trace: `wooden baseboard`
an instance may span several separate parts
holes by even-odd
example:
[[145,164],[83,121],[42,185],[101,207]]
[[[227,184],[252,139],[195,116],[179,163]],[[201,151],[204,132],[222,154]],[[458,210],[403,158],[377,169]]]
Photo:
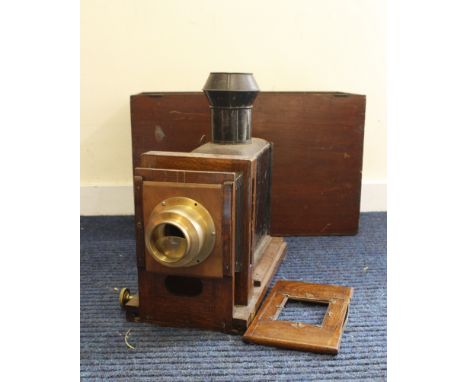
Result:
[[245,331],[250,323],[253,319],[264,297],[270,283],[285,255],[287,246],[286,243],[282,237],[272,237],[264,249],[263,254],[258,262],[255,266],[253,271],[254,285],[254,291],[248,305],[245,306],[235,305],[233,313],[234,328],[241,332]]
[[133,187],[130,183],[129,185],[114,185],[84,186],[80,186],[80,215],[85,216],[123,215],[134,215]]
[[361,204],[360,206],[361,212],[383,211],[387,211],[387,181],[364,181],[362,185],[361,194]]

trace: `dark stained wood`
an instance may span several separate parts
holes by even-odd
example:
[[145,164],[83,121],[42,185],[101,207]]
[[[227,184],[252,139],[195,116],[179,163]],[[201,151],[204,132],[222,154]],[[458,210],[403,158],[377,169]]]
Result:
[[175,296],[166,289],[165,285],[166,275],[142,270],[139,274],[139,283],[140,287],[138,315],[142,321],[154,323],[164,326],[171,326],[194,327],[230,332],[232,329],[233,289],[232,279],[226,277],[220,279],[200,278],[203,286],[200,295],[194,296]]
[[181,183],[191,183],[214,184],[222,184],[229,181],[236,181],[237,177],[241,176],[240,174],[231,172],[198,171],[177,170],[171,169],[145,168],[136,167],[135,172],[147,181],[172,182]]
[[274,144],[272,192],[272,235],[308,235],[353,234],[357,233],[359,220],[365,108],[365,96],[330,93],[275,93],[268,96],[265,103],[259,96],[259,102],[254,105],[254,135],[271,140]]
[[134,192],[135,214],[135,227],[136,249],[137,266],[145,268],[145,254],[143,220],[143,205],[142,201],[143,179],[141,176],[136,175],[134,178]]
[[[218,184],[222,187],[223,201],[223,212],[218,209],[211,211],[212,216],[217,215],[222,215],[222,236],[221,240],[223,249],[223,274],[227,276],[233,277],[234,267],[234,259],[236,234],[236,226],[234,222],[236,221],[236,193],[242,180],[242,173],[236,172],[193,171],[168,169],[148,168],[137,167],[134,172],[146,181],[181,183],[204,184]],[[190,269],[180,268],[170,269],[162,268],[162,272],[168,273],[191,274],[197,274],[197,269],[202,271],[200,275],[209,276],[210,274],[205,272],[209,269],[205,262]],[[169,185],[168,190],[169,194],[176,191]],[[159,265],[153,264],[153,268],[161,268]],[[141,208],[141,201],[137,203],[140,211]],[[207,194],[203,194],[203,199],[211,195]],[[190,189],[185,196],[190,196]],[[135,189],[140,189],[141,185],[138,185]],[[215,273],[219,276],[218,272]]]
[[[353,292],[352,288],[330,285],[313,284],[295,281],[280,280],[275,285],[253,321],[243,336],[244,341],[271,346],[281,347],[299,350],[333,354],[338,353],[344,326],[347,320],[348,308]],[[312,325],[298,322],[284,321],[277,320],[288,299],[304,301],[314,301],[328,304],[328,308],[321,325]]]
[[[218,155],[211,155],[204,153],[185,153],[163,152],[150,152],[141,154],[139,166],[150,168],[177,169],[200,171],[241,172],[244,182],[242,189],[243,218],[242,219],[242,236],[241,251],[236,254],[239,256],[235,277],[235,304],[247,305],[252,292],[252,267],[251,262],[253,250],[252,244],[253,236],[252,227],[253,219],[251,218],[254,192],[251,179],[255,179],[254,165],[257,157],[247,159],[241,156],[237,157]],[[267,151],[263,149],[262,153]]]
[[236,207],[235,203],[236,199],[235,193],[236,189],[234,181],[226,181],[223,185],[223,194],[224,198],[223,203],[222,224],[222,241],[223,275],[227,276],[234,277],[235,267],[234,261],[235,259],[235,254],[236,220]]
[[240,332],[244,332],[252,321],[267,291],[272,278],[273,278],[286,253],[286,244],[283,238],[279,237],[274,237],[272,238],[268,236],[266,242],[266,246],[264,250],[262,250],[262,255],[257,263],[254,267],[254,276],[257,282],[254,285],[252,296],[247,306],[235,305],[233,314],[234,322],[233,324],[235,329]]
[[[276,235],[344,235],[355,234],[358,230],[365,112],[365,96],[333,92],[325,93],[303,92],[261,92],[254,105],[253,116],[253,136],[263,138],[274,143],[272,189],[271,234]],[[209,107],[204,95],[200,93],[143,93],[131,97],[132,142],[134,169],[138,164],[139,155],[150,150],[190,152],[211,138]]]
[[271,147],[256,161],[255,182],[255,195],[253,216],[254,218],[254,227],[253,248],[257,247],[261,239],[266,235],[270,233],[271,227],[271,187],[272,181],[271,177],[272,173],[272,148]]
[[[232,314],[234,302],[234,287],[233,246],[225,246],[226,238],[236,234],[233,215],[237,183],[243,178],[240,172],[197,171],[138,167],[135,171],[136,197],[138,216],[144,230],[145,223],[155,205],[166,198],[179,194],[196,199],[208,210],[215,222],[216,231],[220,233],[216,240],[213,252],[203,263],[189,268],[167,268],[155,261],[146,251],[143,237],[138,238],[144,254],[144,263],[138,262],[139,286],[139,294],[125,305],[128,320],[148,322],[171,326],[187,326],[232,332]],[[173,295],[165,286],[166,277],[196,277],[203,285],[200,295],[190,296]],[[225,256],[232,260],[230,264],[226,261]]]
[[[170,326],[189,326],[238,333],[245,330],[253,318],[286,251],[286,244],[282,238],[269,236],[269,200],[271,180],[271,144],[263,139],[254,138],[251,145],[230,147],[206,144],[191,152],[174,152],[152,151],[143,153],[134,171],[136,214],[136,219],[140,232],[137,238],[140,250],[137,255],[143,254],[143,261],[138,260],[139,293],[123,305],[129,320],[147,322]],[[166,199],[175,196],[191,198],[208,210],[214,222],[215,240],[213,250],[202,263],[188,267],[167,267],[156,261],[146,247],[143,234],[154,208]],[[255,287],[252,278],[253,268],[257,279]]]

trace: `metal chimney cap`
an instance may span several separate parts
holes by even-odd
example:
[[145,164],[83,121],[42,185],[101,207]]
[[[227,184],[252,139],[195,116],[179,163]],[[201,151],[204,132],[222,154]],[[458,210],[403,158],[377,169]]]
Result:
[[204,91],[212,91],[241,92],[259,92],[260,90],[254,78],[252,73],[238,73],[216,72],[211,72],[203,88]]
[[252,110],[253,104],[259,92],[258,86],[252,74],[250,73],[231,73],[211,72],[208,78],[203,89],[210,105],[211,113],[212,137],[213,143],[222,144],[245,144],[251,142],[252,124]]

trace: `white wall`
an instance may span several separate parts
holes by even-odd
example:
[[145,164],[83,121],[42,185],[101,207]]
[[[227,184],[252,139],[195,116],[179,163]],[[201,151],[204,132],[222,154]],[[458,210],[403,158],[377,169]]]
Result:
[[365,94],[367,99],[363,179],[363,210],[386,210],[385,188],[386,182],[386,102],[385,97],[386,1],[368,0],[216,1],[212,0],[193,1],[127,0],[81,0],[81,184],[82,188],[81,209],[82,214],[109,214],[132,213],[131,176],[131,146],[129,96],[142,91],[200,91],[210,71],[244,71],[253,72],[262,90],[306,90],[310,91],[331,90]]

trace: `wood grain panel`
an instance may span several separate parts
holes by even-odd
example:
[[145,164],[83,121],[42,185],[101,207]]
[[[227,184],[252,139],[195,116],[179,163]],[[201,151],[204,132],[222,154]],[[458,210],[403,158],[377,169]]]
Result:
[[232,326],[233,296],[233,284],[231,278],[211,279],[200,279],[203,285],[202,291],[200,295],[193,297],[175,296],[169,292],[165,286],[166,275],[139,270],[139,315],[143,321],[155,323],[166,326],[194,327],[226,331],[230,331]]
[[[327,93],[307,92],[261,92],[254,105],[253,118],[253,136],[262,138],[274,143],[273,157],[271,231],[273,235],[345,235],[354,234],[358,231],[366,96],[332,92]],[[209,104],[201,93],[143,93],[131,97],[132,143],[134,169],[138,164],[140,154],[151,150],[189,152],[211,139]]]
[[[148,152],[141,155],[139,166],[149,168],[180,169],[198,171],[217,171],[221,172],[225,171],[242,173],[243,179],[251,179],[252,170],[254,159],[250,160],[242,159],[232,159],[229,157],[223,157],[219,155],[215,158],[211,155],[205,154],[162,152]],[[241,249],[239,256],[240,269],[236,270],[235,279],[236,290],[235,295],[235,300],[236,304],[248,305],[249,295],[251,288],[248,287],[252,284],[252,270],[250,257],[252,241],[252,220],[249,216],[249,211],[252,211],[252,186],[250,182],[246,182],[242,188],[242,200],[243,204],[242,208],[246,215],[243,219]]]

